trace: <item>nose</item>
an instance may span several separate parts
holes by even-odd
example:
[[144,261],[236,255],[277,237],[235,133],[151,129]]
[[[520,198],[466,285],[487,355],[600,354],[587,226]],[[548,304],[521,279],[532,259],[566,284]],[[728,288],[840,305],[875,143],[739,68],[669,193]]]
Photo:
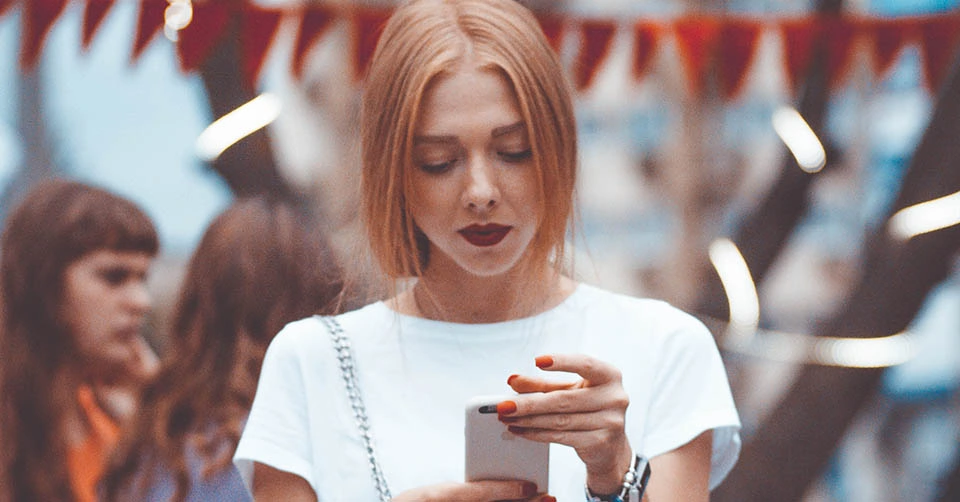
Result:
[[152,297],[144,280],[135,280],[129,285],[127,293],[127,303],[130,309],[140,315],[146,315],[152,307]]
[[466,184],[463,196],[463,203],[466,208],[473,211],[484,212],[491,210],[499,203],[500,195],[496,174],[493,167],[483,156],[477,154],[469,163],[466,173]]

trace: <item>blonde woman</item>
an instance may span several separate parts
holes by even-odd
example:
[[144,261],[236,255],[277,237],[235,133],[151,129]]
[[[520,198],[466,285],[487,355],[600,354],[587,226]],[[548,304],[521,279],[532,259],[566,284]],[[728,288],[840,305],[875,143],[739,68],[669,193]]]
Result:
[[[654,501],[704,501],[731,468],[739,452],[739,422],[719,354],[710,333],[693,318],[661,302],[618,295],[572,280],[564,271],[564,241],[572,215],[577,157],[576,128],[568,83],[533,14],[511,0],[415,0],[402,5],[387,23],[373,58],[365,86],[361,119],[363,213],[372,254],[389,280],[414,284],[387,299],[330,320],[311,318],[285,327],[268,350],[251,414],[234,460],[243,468],[253,467],[251,486],[256,500],[362,501],[622,500],[630,490],[639,457],[648,458],[653,471],[645,497]],[[551,444],[549,488],[518,480],[464,482],[464,404],[474,395],[511,394],[497,406],[499,417],[515,435]],[[342,374],[338,359],[354,370],[355,378]]]

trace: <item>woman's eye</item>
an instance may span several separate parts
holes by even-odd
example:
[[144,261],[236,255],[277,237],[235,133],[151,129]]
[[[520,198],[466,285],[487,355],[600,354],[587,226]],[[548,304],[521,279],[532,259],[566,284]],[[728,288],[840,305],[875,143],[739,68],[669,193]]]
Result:
[[128,278],[128,271],[121,269],[107,269],[100,272],[100,276],[103,281],[113,286],[121,285]]
[[419,167],[423,171],[429,174],[440,174],[449,170],[453,164],[453,161],[446,161],[448,162],[432,163],[421,163]]
[[527,150],[515,151],[502,151],[498,153],[505,161],[513,163],[518,163],[523,162],[529,160],[532,156],[532,149],[525,149]]

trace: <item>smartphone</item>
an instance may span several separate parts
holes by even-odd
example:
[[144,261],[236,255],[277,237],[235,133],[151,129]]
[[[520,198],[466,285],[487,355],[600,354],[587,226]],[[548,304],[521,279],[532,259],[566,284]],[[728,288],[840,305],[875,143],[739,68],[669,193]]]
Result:
[[469,399],[465,408],[465,477],[466,481],[489,480],[523,480],[535,483],[539,493],[548,493],[549,444],[529,440],[509,432],[505,424],[499,421],[496,409],[497,403],[510,399],[510,396],[482,396]]

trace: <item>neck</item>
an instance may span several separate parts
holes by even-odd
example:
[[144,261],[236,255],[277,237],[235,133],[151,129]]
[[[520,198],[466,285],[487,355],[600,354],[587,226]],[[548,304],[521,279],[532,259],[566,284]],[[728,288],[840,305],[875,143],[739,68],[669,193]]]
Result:
[[[405,294],[408,299],[399,299],[401,311],[425,318],[460,323],[493,323],[536,315],[552,308],[561,302],[573,291],[574,283],[549,267],[534,275],[516,273],[493,277],[477,277],[466,274],[453,280],[439,280],[427,274],[419,279],[415,286]],[[408,308],[402,308],[405,302]]]

